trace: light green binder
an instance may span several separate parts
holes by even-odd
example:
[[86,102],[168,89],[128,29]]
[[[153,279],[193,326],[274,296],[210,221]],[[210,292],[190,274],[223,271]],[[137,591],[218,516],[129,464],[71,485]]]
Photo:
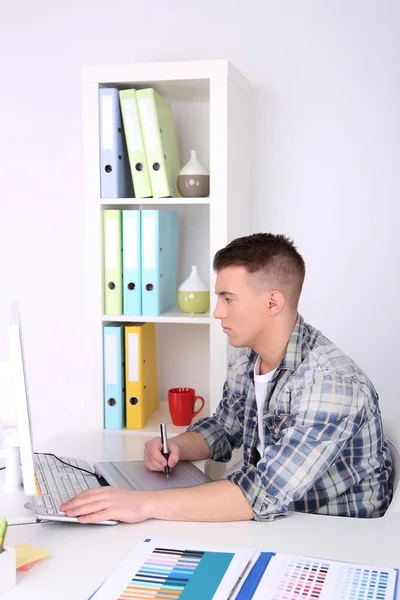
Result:
[[136,198],[152,197],[152,192],[147,161],[136,98],[136,89],[128,89],[119,91],[120,102],[124,129],[128,152],[130,166],[135,195]]
[[104,210],[103,215],[103,235],[104,277],[104,313],[107,315],[122,315],[123,311],[122,298],[122,243],[121,220],[121,210]]
[[180,197],[177,187],[177,179],[180,169],[177,142],[171,106],[169,102],[151,88],[141,90],[137,90],[136,95],[149,170],[153,197]]

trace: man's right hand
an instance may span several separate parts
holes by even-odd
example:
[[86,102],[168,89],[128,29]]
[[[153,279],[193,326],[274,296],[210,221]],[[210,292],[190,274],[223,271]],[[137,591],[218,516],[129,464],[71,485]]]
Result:
[[[155,438],[145,443],[144,456],[144,461],[146,469],[153,471],[164,471],[167,462],[162,453],[162,445],[161,438]],[[169,452],[168,465],[171,469],[177,464],[180,459],[180,448],[172,439],[168,439],[168,448]]]

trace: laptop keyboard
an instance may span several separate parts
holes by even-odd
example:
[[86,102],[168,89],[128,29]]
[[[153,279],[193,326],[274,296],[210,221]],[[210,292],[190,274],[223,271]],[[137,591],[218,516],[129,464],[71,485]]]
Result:
[[[96,488],[100,486],[96,478],[89,475],[83,476],[82,472],[65,465],[52,456],[44,454],[34,454],[34,468],[36,473],[38,485],[42,496],[34,496],[34,502],[40,514],[47,515],[62,515],[66,514],[59,510],[59,506],[88,488]],[[75,466],[85,468],[90,471],[90,464],[68,457],[60,457],[63,461]]]

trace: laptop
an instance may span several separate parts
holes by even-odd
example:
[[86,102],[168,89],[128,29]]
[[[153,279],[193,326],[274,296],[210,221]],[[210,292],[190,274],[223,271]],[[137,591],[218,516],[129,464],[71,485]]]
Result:
[[[167,479],[164,472],[154,472],[146,469],[143,461],[121,461],[96,463],[93,468],[84,460],[47,453],[33,453],[33,446],[27,381],[23,350],[22,333],[18,309],[15,305],[13,309],[12,323],[8,326],[8,338],[12,375],[14,383],[16,413],[17,417],[18,440],[24,493],[31,499],[25,510],[31,510],[37,521],[51,521],[78,522],[77,517],[69,517],[58,508],[61,504],[85,490],[108,485],[127,490],[155,490],[191,487],[212,481],[209,477],[190,462],[179,462],[172,470]],[[100,521],[99,524],[117,524],[117,521]],[[10,463],[7,468],[12,468]]]

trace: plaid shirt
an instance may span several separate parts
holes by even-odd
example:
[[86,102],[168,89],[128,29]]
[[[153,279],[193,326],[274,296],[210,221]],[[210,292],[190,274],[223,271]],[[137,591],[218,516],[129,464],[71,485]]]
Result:
[[299,314],[282,361],[268,385],[263,417],[265,444],[264,455],[260,457],[256,448],[258,440],[258,422],[254,380],[254,370],[257,354],[249,348],[238,348],[232,356],[228,368],[228,376],[223,391],[223,398],[213,416],[202,419],[188,428],[204,437],[214,460],[226,462],[230,460],[232,449],[243,445],[244,463],[242,469],[228,476],[231,481],[239,486],[254,513],[254,519],[263,521],[285,516],[288,510],[352,517],[382,517],[390,502],[391,494],[389,480],[391,473],[391,461],[387,442],[384,436],[377,394],[371,382],[356,364],[318,330],[305,323]]

